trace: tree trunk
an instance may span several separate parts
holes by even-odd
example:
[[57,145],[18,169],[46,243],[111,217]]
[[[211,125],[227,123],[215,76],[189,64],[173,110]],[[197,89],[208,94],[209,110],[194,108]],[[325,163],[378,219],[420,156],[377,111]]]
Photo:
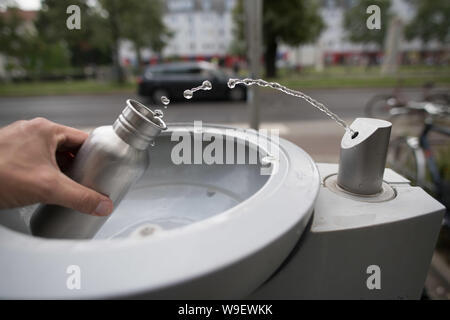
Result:
[[114,71],[116,80],[119,84],[123,84],[125,81],[125,77],[120,62],[120,56],[119,52],[120,50],[119,46],[120,46],[119,40],[120,38],[119,19],[116,4],[115,2],[111,2],[111,7],[109,11],[109,20],[112,38],[113,42],[112,47],[113,51],[112,53],[113,57]]
[[266,77],[271,78],[276,77],[277,75],[276,61],[277,51],[277,42],[275,38],[276,37],[274,37],[270,39],[266,45],[265,54],[265,61]]
[[139,76],[141,74],[143,70],[142,66],[142,62],[141,47],[139,45],[135,44],[134,46],[136,51],[137,67],[137,72]]
[[116,80],[119,84],[123,84],[125,82],[125,78],[124,73],[120,64],[119,44],[119,39],[115,39],[114,41],[113,48],[113,58],[114,72]]

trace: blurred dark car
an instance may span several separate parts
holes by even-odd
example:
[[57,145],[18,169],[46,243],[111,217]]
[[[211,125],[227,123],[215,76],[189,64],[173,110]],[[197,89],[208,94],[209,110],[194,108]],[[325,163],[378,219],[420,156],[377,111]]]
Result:
[[160,103],[161,96],[167,96],[171,101],[178,100],[185,100],[183,96],[184,90],[193,88],[201,85],[204,80],[209,80],[212,85],[212,89],[208,91],[200,90],[194,93],[192,100],[229,100],[238,101],[246,99],[247,91],[245,87],[238,86],[231,90],[227,87],[227,82],[230,77],[227,73],[213,64],[206,62],[179,62],[175,63],[166,63],[148,67],[138,81],[139,85],[138,90],[139,95],[151,98],[154,103]]

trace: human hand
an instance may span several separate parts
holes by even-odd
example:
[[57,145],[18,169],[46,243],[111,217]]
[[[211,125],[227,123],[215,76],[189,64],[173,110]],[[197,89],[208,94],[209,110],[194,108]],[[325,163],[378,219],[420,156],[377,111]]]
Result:
[[85,132],[72,128],[54,123],[44,118],[37,118],[27,121],[23,120],[15,122],[10,125],[0,129],[0,209],[18,207],[37,203],[54,204],[70,208],[85,213],[101,216],[108,215],[112,212],[113,204],[108,197],[75,182],[61,171],[70,159],[66,156],[75,152],[88,136]]

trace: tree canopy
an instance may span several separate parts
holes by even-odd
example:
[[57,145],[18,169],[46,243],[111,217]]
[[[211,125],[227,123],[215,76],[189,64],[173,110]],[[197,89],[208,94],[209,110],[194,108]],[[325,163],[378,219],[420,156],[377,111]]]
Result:
[[410,3],[416,7],[416,13],[412,21],[406,26],[405,33],[406,37],[410,40],[416,38],[420,39],[425,45],[432,40],[436,40],[441,43],[446,44],[450,42],[450,1],[440,1],[418,0],[410,0]]
[[[266,73],[268,77],[276,77],[276,56],[279,43],[283,43],[294,46],[314,41],[320,34],[324,27],[324,24],[318,10],[318,2],[314,0],[280,0],[276,1],[266,0],[263,3],[263,25],[264,57]],[[241,43],[240,47],[242,51],[242,40],[238,38],[244,36],[245,32],[245,25],[243,7],[242,3],[238,3],[234,13],[234,21],[236,25],[235,34],[236,37],[235,44]]]
[[[68,48],[71,54],[71,61],[73,66],[83,66],[90,63],[102,64],[111,62],[110,52],[111,42],[108,36],[109,32],[106,25],[105,20],[102,16],[99,8],[93,7],[89,5],[87,0],[42,0],[42,8],[39,12],[36,23],[36,27],[41,38],[48,43],[60,42],[65,44]],[[81,18],[81,30],[69,30],[66,26],[66,21],[69,15],[66,12],[68,6],[75,5],[80,6]]]
[[[38,38],[42,39],[41,44],[59,44],[67,48],[70,53],[70,60],[72,65],[81,67],[90,64],[105,64],[114,63],[117,78],[121,83],[124,79],[119,60],[119,41],[126,38],[132,42],[137,54],[138,64],[142,63],[140,52],[142,48],[149,48],[158,53],[163,49],[170,34],[163,21],[164,4],[162,0],[129,0],[125,1],[119,0],[99,0],[94,2],[90,0],[41,0],[42,7],[35,22]],[[66,11],[71,4],[80,7],[81,19],[81,28],[76,30],[69,30],[66,26],[66,21],[69,16]]]
[[40,74],[49,74],[57,69],[66,68],[70,65],[69,60],[69,54],[67,48],[59,43],[48,43],[44,41],[34,27],[21,15],[21,11],[16,7],[7,7],[7,10],[0,14],[0,47],[0,51],[6,58],[6,69],[18,71],[26,71],[26,76],[33,78]]

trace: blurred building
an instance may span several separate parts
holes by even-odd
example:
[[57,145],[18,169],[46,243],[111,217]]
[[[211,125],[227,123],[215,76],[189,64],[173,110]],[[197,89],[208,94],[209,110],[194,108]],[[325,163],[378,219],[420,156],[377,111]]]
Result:
[[222,56],[226,53],[232,40],[232,30],[233,26],[232,11],[235,4],[235,0],[167,0],[167,13],[164,19],[167,26],[174,32],[174,36],[164,51],[164,55],[169,56],[183,56],[187,57],[198,56]]
[[[173,32],[173,36],[162,52],[162,57],[167,58],[173,58],[189,60],[195,59],[199,60],[208,59],[225,59],[233,37],[232,31],[233,27],[232,11],[235,5],[236,0],[166,0],[166,13],[164,17],[164,21],[167,27]],[[121,49],[121,56],[131,61],[135,61],[135,55],[131,44],[127,41],[123,41]],[[154,63],[159,57],[154,53],[149,50],[143,50],[142,54],[144,59]]]
[[[286,46],[281,46],[279,54],[280,62],[287,66],[307,66],[316,64],[320,64],[318,60],[323,59],[325,64],[355,64],[368,63],[379,60],[382,55],[382,48],[378,48],[374,45],[368,45],[356,44],[349,41],[347,33],[344,28],[343,23],[346,10],[352,6],[355,1],[349,0],[322,0],[320,11],[323,20],[326,26],[316,44],[304,45],[295,48]],[[405,25],[415,16],[415,9],[409,0],[392,0],[391,12],[402,20]],[[404,55],[417,56],[422,49],[422,44],[419,40],[409,41],[403,40],[400,45],[400,49]],[[435,42],[430,42],[427,47],[427,51],[440,50],[440,45]]]

